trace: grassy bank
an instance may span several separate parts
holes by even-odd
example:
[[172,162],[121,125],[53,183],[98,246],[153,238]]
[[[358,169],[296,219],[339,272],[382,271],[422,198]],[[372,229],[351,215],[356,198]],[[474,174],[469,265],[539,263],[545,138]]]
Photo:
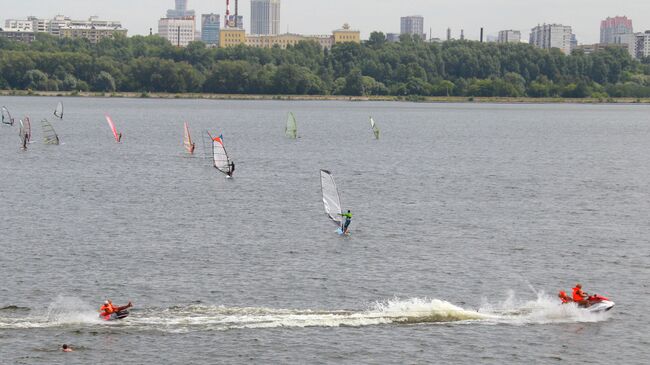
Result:
[[352,96],[330,95],[263,95],[229,94],[187,93],[180,94],[162,93],[116,92],[111,93],[89,92],[58,92],[23,90],[0,90],[0,96],[33,96],[56,97],[138,98],[174,99],[238,100],[272,100],[295,101],[399,101],[433,103],[505,103],[509,104],[528,103],[538,104],[551,103],[594,104],[611,103],[633,103],[650,104],[650,98],[541,98],[519,97],[434,97],[408,96],[404,97],[394,96]]

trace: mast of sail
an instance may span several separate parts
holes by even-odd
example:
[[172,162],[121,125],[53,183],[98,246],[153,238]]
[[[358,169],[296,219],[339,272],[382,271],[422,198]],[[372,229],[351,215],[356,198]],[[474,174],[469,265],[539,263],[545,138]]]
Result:
[[193,154],[195,146],[193,142],[192,141],[190,132],[187,124],[185,121],[184,126],[184,146],[188,153]]
[[11,115],[7,107],[5,106],[4,105],[1,109],[1,113],[2,123],[13,126],[14,122],[14,120]]
[[370,124],[374,134],[375,138],[378,139],[380,138],[380,130],[371,116],[370,118]]
[[292,138],[293,139],[297,138],[297,123],[294,115],[291,111],[288,115],[288,117],[285,129],[285,134],[288,138]]
[[63,119],[63,111],[64,111],[62,102],[59,102],[56,107],[54,111],[54,115],[59,118],[62,119]]
[[50,122],[46,119],[43,119],[41,123],[42,123],[43,135],[45,145],[46,144],[55,145],[59,145],[59,138]]
[[231,170],[230,160],[228,156],[221,137],[212,137],[213,159],[213,166],[218,170],[225,174],[230,175]]
[[121,134],[119,133],[118,132],[113,121],[110,116],[106,115],[105,115],[107,122],[112,131],[113,134],[116,141],[117,142],[119,143],[121,139]]
[[342,212],[339,191],[329,170],[320,170],[321,180],[321,184],[322,196],[325,212],[331,220],[339,226],[342,226],[343,222],[341,214]]

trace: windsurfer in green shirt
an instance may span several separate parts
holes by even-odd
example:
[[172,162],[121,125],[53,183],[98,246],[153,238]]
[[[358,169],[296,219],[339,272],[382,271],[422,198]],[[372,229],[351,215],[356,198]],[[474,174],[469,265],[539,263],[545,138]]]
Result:
[[348,210],[347,213],[340,214],[341,216],[346,218],[344,224],[343,229],[343,233],[346,234],[348,233],[348,229],[351,222],[352,216],[352,214],[350,210]]

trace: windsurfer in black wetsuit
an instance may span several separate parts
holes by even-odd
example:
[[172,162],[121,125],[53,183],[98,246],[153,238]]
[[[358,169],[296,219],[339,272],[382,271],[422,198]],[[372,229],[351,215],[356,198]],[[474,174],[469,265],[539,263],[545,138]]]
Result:
[[233,161],[231,161],[229,165],[229,171],[228,176],[231,177],[232,177],[233,174],[235,170],[235,165]]

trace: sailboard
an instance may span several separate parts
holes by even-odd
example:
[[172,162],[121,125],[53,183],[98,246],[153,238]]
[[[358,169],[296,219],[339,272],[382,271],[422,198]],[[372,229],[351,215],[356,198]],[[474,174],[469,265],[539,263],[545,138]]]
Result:
[[183,143],[185,148],[189,154],[193,154],[194,153],[195,145],[192,140],[188,125],[185,121],[184,126],[184,132]]
[[118,132],[114,123],[110,116],[106,115],[105,116],[108,124],[111,129],[115,139],[118,144],[121,140],[121,133]]
[[297,138],[297,123],[294,114],[291,112],[289,112],[285,129],[285,134],[288,138],[295,139]]
[[212,154],[213,166],[218,170],[228,176],[232,176],[233,170],[231,170],[232,166],[232,162],[229,157],[226,150],[222,140],[221,136],[216,137],[212,137],[208,132],[206,132],[212,141]]
[[370,122],[371,128],[374,134],[376,140],[380,138],[380,130],[371,116],[370,118]]
[[2,105],[1,112],[2,123],[5,124],[13,126],[14,122],[14,120],[11,115],[7,107]]
[[59,145],[60,141],[59,142],[59,138],[50,122],[46,119],[44,119],[41,121],[43,132],[43,139],[45,144],[54,145]]
[[339,192],[333,177],[329,170],[320,170],[321,184],[322,198],[326,215],[338,226],[338,233],[343,235],[343,222],[342,211]]
[[56,107],[54,111],[54,115],[60,119],[64,119],[63,118],[64,111],[62,102],[59,102]]

